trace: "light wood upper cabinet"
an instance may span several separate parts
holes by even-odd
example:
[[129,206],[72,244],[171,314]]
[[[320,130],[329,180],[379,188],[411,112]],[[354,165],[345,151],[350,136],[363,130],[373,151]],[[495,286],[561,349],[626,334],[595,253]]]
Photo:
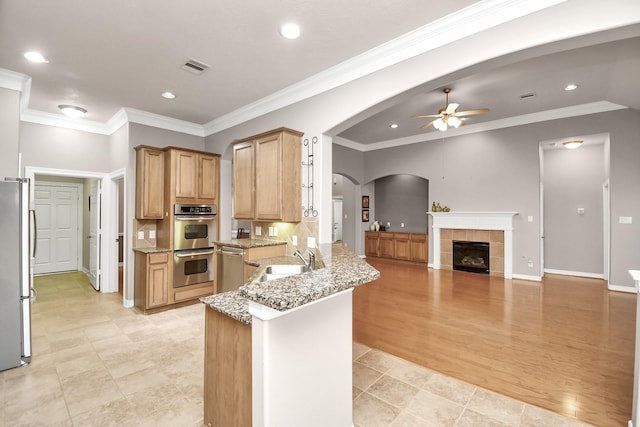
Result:
[[157,148],[142,146],[136,148],[136,198],[135,215],[137,219],[162,219],[164,210],[164,197],[163,193],[164,181],[164,154],[162,150]]
[[234,144],[234,218],[238,219],[261,220],[270,220],[290,222],[299,222],[301,218],[302,207],[301,202],[302,184],[301,179],[301,141],[302,133],[290,129],[282,128],[241,140]]
[[217,198],[219,161],[219,156],[196,152],[180,150],[173,148],[170,150],[172,170],[174,179],[174,196],[177,202],[191,202],[214,203]]
[[234,217],[237,219],[245,219],[252,220],[254,216],[254,175],[255,171],[254,160],[254,146],[253,142],[245,142],[234,145],[233,150],[233,187]]

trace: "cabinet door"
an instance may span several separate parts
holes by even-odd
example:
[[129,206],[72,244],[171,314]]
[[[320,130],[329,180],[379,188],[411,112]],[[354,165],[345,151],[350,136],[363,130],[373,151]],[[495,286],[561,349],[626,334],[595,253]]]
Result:
[[282,215],[282,143],[281,134],[279,133],[255,140],[255,219],[260,220],[282,220]]
[[197,197],[200,199],[205,199],[213,201],[217,198],[218,158],[215,156],[209,156],[201,154],[197,155],[198,171],[198,192]]
[[163,219],[164,187],[164,152],[157,150],[143,148],[137,151],[136,174],[136,219]]
[[378,241],[379,241],[377,232],[365,232],[365,256],[378,256]]
[[410,260],[410,242],[408,233],[394,233],[394,247],[395,251],[394,258],[402,260]]
[[148,254],[147,279],[147,307],[151,308],[168,304],[169,270],[169,253],[160,253],[156,254]]
[[394,242],[393,233],[386,233],[380,232],[379,237],[379,256],[387,258],[393,258],[395,254],[395,247]]
[[410,252],[412,261],[424,263],[428,262],[428,242],[426,234],[412,234],[411,237],[410,244],[411,248]]
[[197,188],[198,171],[197,154],[195,153],[179,151],[175,150],[175,198],[196,198],[198,187]]
[[239,219],[247,219],[252,220],[254,215],[254,204],[253,200],[254,182],[254,146],[252,142],[236,144],[233,149],[233,191],[234,213],[234,218]]

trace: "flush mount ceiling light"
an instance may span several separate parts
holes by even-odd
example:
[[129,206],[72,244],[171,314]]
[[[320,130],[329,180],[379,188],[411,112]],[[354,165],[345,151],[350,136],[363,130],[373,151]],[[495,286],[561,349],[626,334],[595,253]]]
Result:
[[161,94],[161,95],[163,98],[170,99],[175,99],[176,97],[177,96],[173,93],[169,91],[166,91]]
[[58,107],[61,111],[62,113],[71,118],[79,118],[83,116],[87,113],[87,110],[83,108],[75,106],[69,105],[59,105]]
[[279,31],[282,37],[286,38],[291,40],[299,38],[300,34],[300,28],[297,24],[291,23],[287,23],[281,26]]
[[30,51],[25,53],[24,52],[24,57],[28,60],[35,63],[48,63],[48,60],[45,59],[43,55],[38,52],[34,51]]
[[390,127],[391,129],[395,129],[399,127],[399,125],[395,123],[393,124],[391,124]]
[[572,91],[578,88],[578,85],[576,84],[569,84],[563,89],[566,91]]
[[565,148],[570,149],[576,149],[580,147],[582,145],[583,141],[584,140],[568,140],[570,141],[565,141],[562,143]]

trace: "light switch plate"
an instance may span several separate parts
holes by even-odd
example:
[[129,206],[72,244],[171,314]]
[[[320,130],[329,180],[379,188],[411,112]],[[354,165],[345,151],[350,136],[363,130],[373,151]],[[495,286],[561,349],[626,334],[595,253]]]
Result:
[[137,236],[138,240],[144,240],[145,236],[144,235],[144,231],[138,231]]
[[310,248],[315,248],[316,246],[316,241],[315,237],[308,237],[307,240],[307,247]]
[[619,216],[619,223],[622,224],[632,224],[632,217],[625,217],[621,216],[620,218]]
[[262,230],[261,231],[261,226],[256,226],[255,231],[255,235],[257,236],[261,236]]
[[294,235],[292,237],[292,244],[293,246],[297,246],[298,244],[298,236]]
[[156,237],[156,230],[150,230],[149,233],[149,238],[151,239],[155,239]]
[[273,233],[274,237],[278,237],[278,227],[276,226],[277,227],[273,227]]

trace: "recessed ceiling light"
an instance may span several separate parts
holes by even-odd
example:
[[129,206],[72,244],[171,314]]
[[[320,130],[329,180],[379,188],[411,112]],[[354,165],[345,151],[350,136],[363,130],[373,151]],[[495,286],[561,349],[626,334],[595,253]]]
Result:
[[568,149],[574,149],[578,148],[582,145],[583,141],[584,140],[568,140],[570,141],[566,141],[562,142],[563,146]]
[[280,33],[284,38],[294,40],[292,39],[297,39],[300,35],[300,27],[296,24],[292,23],[288,23],[283,25],[280,27]]
[[399,125],[395,123],[393,124],[392,125],[391,123],[390,128],[395,129],[399,127]]
[[166,91],[162,93],[161,96],[167,99],[175,99],[176,97],[177,96],[173,93],[169,91]]
[[48,61],[43,56],[43,55],[38,52],[34,51],[29,51],[24,54],[24,57],[28,60],[35,63],[47,63]]
[[58,107],[61,111],[62,113],[71,118],[79,118],[83,116],[87,113],[87,110],[83,108],[75,106],[69,105],[59,105]]
[[570,91],[574,90],[578,88],[578,85],[576,84],[569,84],[563,89],[566,91]]

